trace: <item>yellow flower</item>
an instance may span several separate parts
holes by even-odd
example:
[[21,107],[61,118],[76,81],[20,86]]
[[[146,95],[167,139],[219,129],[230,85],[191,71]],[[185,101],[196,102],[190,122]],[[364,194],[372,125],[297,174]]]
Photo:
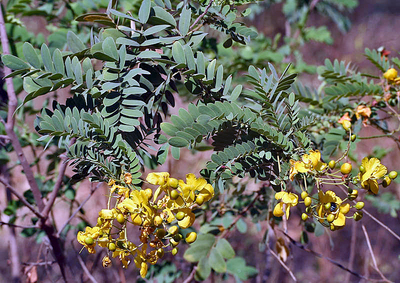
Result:
[[275,194],[275,197],[277,200],[281,200],[275,207],[273,211],[274,216],[279,217],[283,216],[284,214],[283,209],[283,205],[286,204],[286,216],[288,220],[289,216],[290,208],[296,206],[298,203],[298,196],[295,194],[282,191]]
[[371,109],[368,107],[364,105],[359,105],[356,109],[355,114],[357,119],[359,119],[361,116],[366,118],[370,117],[371,113]]
[[190,173],[186,175],[186,184],[183,180],[179,180],[179,189],[182,193],[183,195],[183,199],[184,199],[186,203],[192,203],[195,201],[196,195],[202,197],[204,202],[205,202],[211,199],[214,195],[214,188],[209,184],[208,184],[206,180],[202,178],[196,178],[195,175]]
[[289,176],[290,180],[292,180],[293,182],[294,178],[294,177],[298,172],[295,165],[296,163],[296,161],[291,159],[290,162],[290,169]]
[[160,173],[154,172],[156,173],[149,173],[146,179],[150,184],[163,186],[167,184],[168,184],[169,174],[168,172],[158,172]]
[[102,264],[104,268],[110,267],[112,264],[112,263],[109,257],[108,256],[104,256],[106,257],[103,257]]
[[[320,217],[319,221],[322,223],[329,215],[333,215],[333,220],[330,224],[332,230],[337,230],[344,227],[346,219],[345,215],[349,212],[350,208],[350,204],[346,203],[345,205],[340,197],[336,196],[335,192],[329,190],[325,193],[321,191],[318,192],[319,197],[319,204],[317,208],[318,216]],[[329,204],[327,208],[327,204]]]
[[384,78],[388,80],[388,81],[392,81],[396,79],[398,73],[396,69],[392,68],[389,69],[383,74]]
[[124,176],[124,180],[126,184],[131,184],[132,182],[132,175],[129,173],[125,173]]
[[338,123],[342,124],[343,128],[347,131],[350,129],[352,124],[351,123],[351,119],[348,112],[346,112],[338,121]]
[[359,177],[361,184],[362,188],[363,188],[372,193],[376,195],[378,193],[379,189],[378,183],[377,180],[381,178],[386,174],[387,174],[387,168],[383,165],[381,164],[379,159],[375,158],[368,159],[366,156],[362,161],[362,165],[365,169],[364,173],[359,172]]
[[290,170],[290,175],[293,179],[294,174],[295,176],[294,172],[306,173],[312,170],[321,171],[326,168],[326,163],[321,162],[321,155],[319,150],[311,150],[308,154],[304,154],[301,161],[294,162],[291,162],[291,165],[295,168]]
[[99,236],[100,227],[92,227],[94,228],[88,227],[87,226],[85,232],[81,231],[78,232],[77,237],[78,242],[84,246],[88,251],[90,253],[95,253],[96,240]]
[[100,217],[106,220],[110,220],[116,218],[118,213],[117,212],[115,209],[102,209],[99,213],[99,217]]
[[181,208],[183,209],[174,210],[174,213],[183,212],[184,214],[184,215],[183,219],[177,221],[180,228],[185,229],[192,226],[195,220],[195,215],[191,210],[190,208]]

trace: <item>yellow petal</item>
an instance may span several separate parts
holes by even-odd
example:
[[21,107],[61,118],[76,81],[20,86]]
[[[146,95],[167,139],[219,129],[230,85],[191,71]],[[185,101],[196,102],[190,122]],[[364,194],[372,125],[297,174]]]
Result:
[[298,172],[302,173],[306,173],[306,172],[310,171],[310,169],[309,165],[303,162],[299,161],[297,161],[294,166],[295,166],[295,168]]
[[277,204],[276,203],[276,207],[275,205],[273,212],[273,215],[277,217],[280,217],[284,215],[283,208],[282,210],[283,206],[283,203],[281,202]]
[[290,205],[286,204],[286,218],[288,219],[289,218],[290,210]]
[[339,213],[338,216],[332,223],[335,227],[343,227],[345,224],[345,220],[346,220],[345,216],[341,213]]
[[283,191],[281,192],[279,192],[275,193],[275,199],[279,200],[283,198],[283,197],[289,193]]
[[348,203],[344,204],[343,203],[340,207],[340,213],[344,214],[345,215],[349,212],[350,208],[350,204]]

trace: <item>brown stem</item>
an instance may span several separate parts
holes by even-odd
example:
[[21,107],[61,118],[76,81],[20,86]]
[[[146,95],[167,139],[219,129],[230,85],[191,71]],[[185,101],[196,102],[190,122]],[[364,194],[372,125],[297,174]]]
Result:
[[6,188],[10,190],[12,194],[13,194],[28,208],[37,216],[41,219],[44,219],[44,216],[39,212],[30,204],[26,201],[25,197],[16,191],[16,189],[11,186],[4,178],[0,176],[0,181]]
[[378,267],[374,253],[372,249],[372,248],[368,234],[364,225],[363,223],[362,225],[362,229],[364,233],[366,239],[367,245],[371,255],[374,267],[374,269],[378,272],[382,279],[386,282],[391,282],[393,281],[389,281],[380,270]]
[[[5,123],[5,129],[8,136],[11,142],[23,168],[28,181],[35,199],[37,206],[41,212],[44,207],[42,200],[41,193],[34,177],[33,171],[32,171],[28,162],[22,150],[22,147],[17,136],[14,131],[15,120],[14,117],[14,113],[17,107],[18,102],[13,85],[12,78],[7,78],[6,80],[8,100],[8,110],[7,123]],[[3,55],[10,54],[8,38],[6,31],[2,8],[0,5],[0,26],[1,42],[3,50]],[[4,70],[6,76],[12,72],[9,68],[5,67]]]
[[[353,267],[355,255],[356,247],[357,229],[357,227],[356,222],[353,222],[352,225],[352,232],[350,248],[349,263],[348,268],[351,270]],[[349,273],[347,273],[347,275],[344,281],[345,282],[347,283],[350,282],[351,274]]]
[[64,157],[61,157],[61,164],[60,164],[58,177],[54,186],[54,188],[49,198],[49,200],[46,204],[45,208],[43,209],[42,213],[46,219],[49,215],[49,211],[50,212],[56,199],[62,184],[62,180],[65,174],[66,169],[68,165],[68,163],[66,159],[66,156],[62,156]]
[[189,283],[193,281],[194,279],[194,277],[196,273],[197,268],[195,265],[192,270],[188,277],[182,282],[185,283]]
[[91,275],[84,262],[80,255],[78,255],[78,260],[81,266],[85,273],[88,277],[91,282],[93,283],[97,283],[97,280]]
[[340,268],[358,277],[367,281],[371,281],[378,282],[383,281],[379,279],[371,279],[345,267],[341,264],[330,258],[324,256],[306,247],[300,243],[299,243],[292,238],[286,233],[284,231],[280,230],[295,246],[303,250],[312,254],[317,257],[324,259],[330,262]]
[[[21,265],[19,255],[19,251],[17,241],[16,228],[19,226],[17,225],[0,221],[0,226],[4,225],[8,226],[6,230],[8,230],[9,236],[8,240],[9,244],[9,256],[11,264],[11,274],[13,283],[21,283]],[[4,175],[7,180],[9,180],[10,176],[8,173],[6,165],[0,165],[0,174]],[[12,200],[12,196],[11,192],[7,187],[6,192],[6,199],[9,204]]]
[[229,232],[234,226],[254,204],[259,197],[260,197],[261,193],[262,192],[258,191],[256,196],[250,204],[243,210],[240,213],[234,220],[229,227],[224,230],[219,237],[219,238],[223,238],[226,237]]
[[57,237],[60,237],[60,235],[67,225],[75,216],[85,204],[99,187],[100,187],[101,183],[97,185],[96,186],[96,187],[92,189],[89,195],[78,207],[72,214],[67,221],[66,221],[58,232],[57,235]]
[[269,246],[267,243],[267,245],[268,251],[272,254],[285,269],[289,274],[293,280],[293,281],[297,282],[297,278],[295,277],[293,273],[290,269],[280,258]]
[[[15,119],[14,115],[17,105],[17,98],[13,87],[11,78],[6,78],[7,88],[7,92],[9,101],[8,104],[8,119],[6,123],[2,120],[5,125],[6,132],[11,141],[13,147],[23,168],[24,172],[29,184],[39,211],[43,212],[44,206],[41,193],[34,176],[32,169],[25,156],[18,138],[14,130]],[[72,275],[67,266],[63,252],[62,246],[59,240],[55,235],[54,227],[49,223],[45,222],[45,216],[38,212],[25,200],[24,196],[16,196],[30,209],[39,217],[40,215],[41,221],[40,228],[44,231],[48,237],[53,250],[54,255],[59,265],[63,277],[66,282],[74,282]],[[1,5],[0,7],[0,27],[1,41],[3,50],[3,54],[10,54],[7,35]],[[5,68],[5,75],[9,74],[11,71]],[[13,193],[16,195],[17,192],[14,189]]]
[[190,27],[189,30],[192,30],[201,19],[205,16],[212,5],[214,1],[215,0],[210,0],[210,2],[207,6],[205,10],[195,21]]
[[8,226],[14,228],[28,229],[37,228],[37,226],[26,226],[14,224],[1,221],[0,222],[0,226]]

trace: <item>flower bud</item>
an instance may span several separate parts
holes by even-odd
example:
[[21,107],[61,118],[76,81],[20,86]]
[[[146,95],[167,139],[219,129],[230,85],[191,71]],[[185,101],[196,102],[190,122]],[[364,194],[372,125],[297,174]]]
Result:
[[311,198],[307,196],[304,200],[305,207],[306,206],[310,206],[312,203],[312,199]]
[[354,221],[358,221],[361,220],[363,216],[363,212],[361,211],[356,211],[353,216],[353,218],[356,220]]
[[361,210],[364,206],[365,205],[364,202],[357,202],[355,206],[357,208],[355,209]]
[[187,234],[185,239],[188,244],[190,244],[196,241],[197,237],[197,233],[195,232],[191,232]]

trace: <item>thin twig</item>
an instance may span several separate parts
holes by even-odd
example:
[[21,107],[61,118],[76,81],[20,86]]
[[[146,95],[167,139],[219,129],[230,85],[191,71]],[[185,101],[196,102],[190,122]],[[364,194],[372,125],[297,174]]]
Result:
[[[383,223],[379,220],[376,218],[370,213],[365,209],[362,210],[362,211],[378,224],[386,230],[391,234],[397,239],[400,241],[400,236],[396,234],[396,233]],[[343,192],[347,193],[347,189],[341,186],[339,186],[342,190]],[[352,201],[353,204],[356,204],[356,201]]]
[[194,266],[191,272],[187,278],[182,282],[185,283],[189,283],[193,281],[194,279],[194,277],[196,273],[197,268],[198,267]]
[[25,226],[16,224],[9,223],[1,221],[0,222],[0,226],[4,226],[3,225],[16,228],[26,229],[39,228],[36,226],[32,226],[34,225],[29,226]]
[[192,30],[193,27],[196,26],[197,23],[205,16],[212,5],[214,1],[215,0],[210,0],[210,2],[207,6],[205,10],[195,21],[190,27],[189,30]]
[[223,231],[219,237],[220,238],[224,238],[235,225],[247,212],[254,204],[258,198],[259,198],[261,194],[260,191],[258,191],[256,196],[248,206],[243,210],[240,213],[233,221],[230,226]]
[[24,205],[28,208],[37,216],[42,219],[44,219],[44,216],[39,212],[25,199],[23,195],[19,194],[4,178],[0,176],[0,182],[14,194]]
[[64,159],[62,156],[61,160],[61,164],[60,164],[58,177],[55,184],[52,192],[49,198],[49,200],[46,204],[45,208],[43,209],[42,214],[47,218],[52,208],[62,184],[62,180],[65,174],[66,169],[68,165],[68,161],[67,163],[65,156]]
[[92,189],[89,195],[79,206],[69,218],[63,225],[59,231],[58,230],[57,237],[61,237],[60,236],[62,232],[68,224],[75,216],[81,209],[94,193],[101,185],[103,183],[99,183],[96,187]]
[[[356,246],[357,230],[357,226],[356,222],[353,222],[352,225],[352,233],[350,247],[350,251],[348,268],[351,269],[353,268],[354,261],[355,255]],[[343,281],[347,283],[350,282],[351,273],[347,273],[346,279]]]
[[374,267],[374,269],[378,272],[382,279],[386,281],[387,282],[391,282],[393,281],[389,281],[380,270],[378,267],[375,256],[373,252],[369,237],[365,227],[363,223],[362,225],[362,229],[364,233],[366,239],[367,245],[371,255]]
[[40,266],[51,265],[57,263],[57,261],[48,261],[44,262],[22,262],[22,265],[27,266]]
[[91,281],[93,283],[98,283],[96,279],[91,275],[84,262],[79,254],[77,255],[78,259],[78,260],[81,266],[85,273]]
[[[11,142],[23,168],[27,179],[31,188],[33,194],[37,205],[40,212],[44,207],[41,197],[41,194],[33,173],[27,160],[22,150],[19,140],[14,131],[15,120],[14,116],[18,103],[17,97],[13,85],[12,78],[7,78],[6,80],[8,100],[8,108],[7,123],[3,122],[5,125],[5,129],[8,136]],[[3,15],[2,7],[0,5],[0,28],[1,42],[4,56],[10,54],[8,38],[5,26]],[[4,71],[6,76],[10,74],[11,70],[8,68],[6,66]]]
[[324,259],[325,259],[333,264],[346,271],[358,277],[359,278],[369,281],[381,282],[383,280],[378,279],[374,279],[368,278],[350,269],[345,267],[341,264],[330,258],[324,256],[306,247],[292,238],[287,234],[284,231],[280,230],[295,246],[303,250],[312,254],[317,257]]
[[[21,283],[21,266],[19,254],[19,248],[17,243],[17,239],[16,226],[18,226],[14,224],[6,225],[9,234],[8,240],[9,248],[9,257],[11,265],[11,274],[13,283]],[[5,164],[0,166],[0,175],[1,173],[8,182],[10,179],[10,175]],[[5,196],[8,204],[13,200],[11,192],[9,189],[5,189]],[[3,222],[1,221],[1,223],[10,224]]]
[[394,236],[394,237],[400,241],[400,236],[398,235],[392,230],[387,226],[380,221],[367,211],[364,209],[363,208],[363,212],[371,218],[382,227],[385,229]]
[[280,258],[269,246],[268,244],[266,245],[269,251],[279,262],[286,270],[295,282],[297,282],[297,278],[295,277],[293,273],[290,269]]

